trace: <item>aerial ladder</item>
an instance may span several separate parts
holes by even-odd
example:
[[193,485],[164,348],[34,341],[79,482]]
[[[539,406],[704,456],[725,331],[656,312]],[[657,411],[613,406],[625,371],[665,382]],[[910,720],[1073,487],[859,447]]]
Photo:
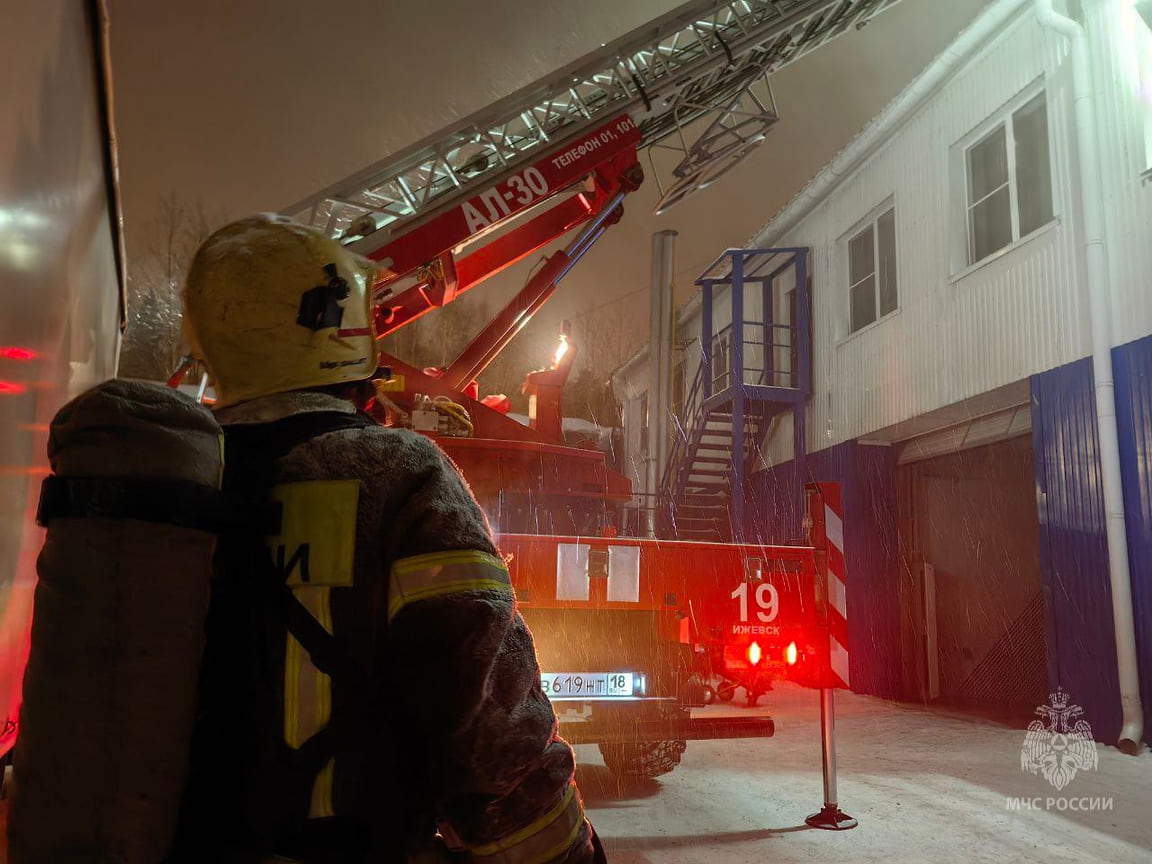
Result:
[[[536,636],[545,685],[569,740],[599,743],[612,770],[650,776],[672,770],[687,739],[771,736],[771,718],[694,718],[689,711],[708,699],[697,640],[738,631],[746,640],[718,648],[742,669],[751,702],[774,675],[820,684],[827,640],[818,617],[822,558],[811,548],[619,539],[599,515],[633,497],[628,479],[606,467],[602,453],[563,446],[560,399],[572,352],[526,380],[534,398],[527,427],[480,401],[474,382],[553,294],[558,283],[621,216],[623,200],[645,180],[640,155],[645,151],[660,191],[658,214],[709,186],[759,146],[779,119],[769,80],[772,73],[865,24],[898,0],[699,0],[687,3],[442,131],[285,209],[380,265],[373,295],[375,332],[383,338],[569,234],[572,238],[539,265],[516,296],[442,369],[422,370],[386,354],[380,395],[415,428],[432,433],[460,468],[500,535],[522,609]],[[464,424],[460,434],[411,421],[417,415],[436,417],[436,405]],[[566,722],[573,705],[590,710],[578,725]],[[173,384],[194,366],[186,357]]]
[[376,334],[384,337],[578,228],[579,234],[538,269],[519,293],[442,372],[437,391],[461,391],[478,376],[544,304],[560,280],[622,214],[621,203],[645,178],[638,153],[646,149],[661,192],[658,213],[710,185],[758,146],[778,119],[768,77],[842,34],[860,28],[898,0],[697,0],[687,3],[428,138],[286,208],[285,212],[324,231],[382,266],[374,291]]

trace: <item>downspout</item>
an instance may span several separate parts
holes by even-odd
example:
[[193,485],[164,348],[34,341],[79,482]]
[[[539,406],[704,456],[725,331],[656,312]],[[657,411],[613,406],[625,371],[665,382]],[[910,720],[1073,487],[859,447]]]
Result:
[[1099,162],[1093,82],[1086,33],[1078,22],[1054,10],[1052,0],[1035,0],[1035,9],[1040,25],[1069,39],[1073,86],[1073,113],[1077,137],[1087,281],[1091,328],[1096,411],[1101,459],[1101,484],[1104,501],[1117,660],[1123,723],[1117,747],[1127,754],[1140,752],[1143,725],[1124,502],[1123,498],[1112,358],[1111,293],[1105,243],[1103,180]]

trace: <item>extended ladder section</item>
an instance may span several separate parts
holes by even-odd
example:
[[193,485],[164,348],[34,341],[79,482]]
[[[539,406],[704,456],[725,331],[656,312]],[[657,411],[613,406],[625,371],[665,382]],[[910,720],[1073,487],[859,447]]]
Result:
[[[447,367],[430,376],[393,358],[382,358],[400,370],[396,394],[459,398],[552,294],[558,282],[622,213],[622,200],[643,181],[638,148],[672,150],[679,158],[659,208],[668,207],[708,185],[759,145],[777,118],[768,75],[870,19],[899,0],[699,0],[686,4],[449,128],[290,207],[287,212],[381,263],[373,295],[375,333],[384,337],[582,225],[579,235],[536,270],[520,292]],[[734,419],[732,458],[742,459],[745,422]],[[672,482],[682,490],[700,475],[700,466],[690,466]],[[176,387],[195,364],[189,355],[168,381]],[[522,434],[512,425],[504,425],[503,434]],[[691,460],[698,459],[699,444],[691,443]],[[478,438],[486,431],[479,422],[473,427]]]
[[[678,157],[660,205],[666,208],[708,184],[758,146],[777,119],[767,76],[843,33],[862,26],[897,0],[709,0],[687,3],[555,73],[466,118],[459,123],[292,206],[288,212],[382,263],[387,269],[377,287],[378,331],[382,336],[456,296],[583,223],[607,216],[641,180],[636,148],[657,147],[664,163],[670,150]],[[555,270],[560,274],[585,250],[579,250]]]

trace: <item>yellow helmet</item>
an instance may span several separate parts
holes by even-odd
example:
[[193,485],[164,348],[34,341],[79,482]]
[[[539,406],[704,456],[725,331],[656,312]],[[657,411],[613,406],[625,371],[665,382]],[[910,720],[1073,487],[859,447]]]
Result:
[[376,371],[378,357],[372,323],[371,296],[376,266],[319,231],[275,214],[260,214],[231,223],[212,234],[198,249],[186,277],[184,331],[193,356],[204,362],[213,381],[218,405],[225,406],[270,394],[369,378]]

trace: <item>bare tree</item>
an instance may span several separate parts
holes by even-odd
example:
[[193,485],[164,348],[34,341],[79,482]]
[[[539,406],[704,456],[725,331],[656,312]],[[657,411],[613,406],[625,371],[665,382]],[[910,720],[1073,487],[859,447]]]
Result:
[[609,380],[612,373],[632,355],[643,340],[643,334],[636,323],[634,314],[620,301],[612,303],[596,303],[594,298],[587,298],[573,320],[574,337],[583,355],[582,368],[567,387],[565,396],[566,414],[591,420],[605,426],[619,425],[619,407],[612,392]]
[[120,372],[122,376],[158,380],[166,378],[174,368],[183,350],[181,292],[187,268],[195,251],[221,220],[210,215],[200,200],[190,206],[182,204],[172,194],[161,198],[156,217],[145,226],[141,245],[142,253],[130,260],[128,287],[128,323],[121,352]]

